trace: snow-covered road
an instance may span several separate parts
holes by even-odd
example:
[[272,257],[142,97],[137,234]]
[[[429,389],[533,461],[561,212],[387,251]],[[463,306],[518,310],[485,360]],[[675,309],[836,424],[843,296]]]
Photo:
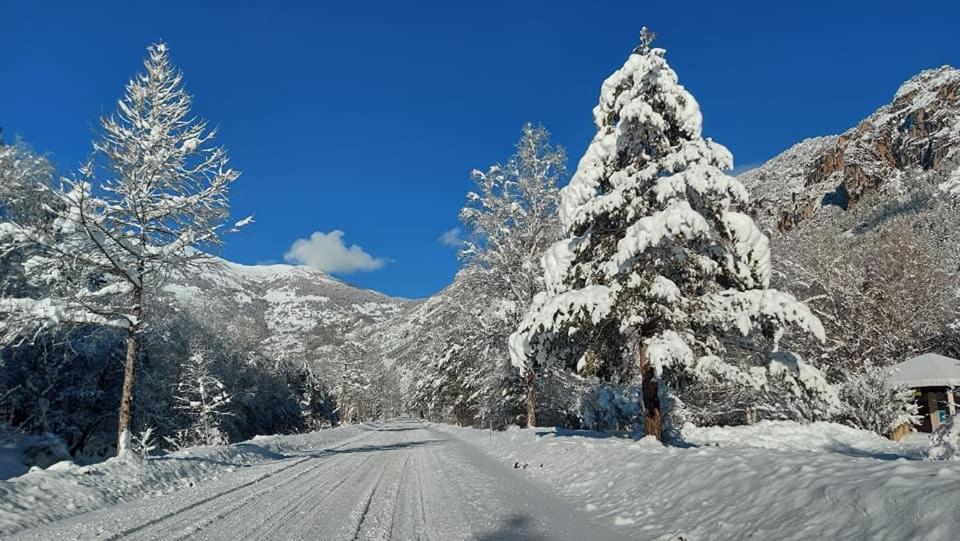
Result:
[[398,420],[368,429],[335,445],[236,470],[217,479],[159,497],[130,501],[18,533],[20,539],[325,539],[618,539],[617,535],[578,512],[571,505],[533,485],[529,479],[446,432],[440,432],[414,420]]

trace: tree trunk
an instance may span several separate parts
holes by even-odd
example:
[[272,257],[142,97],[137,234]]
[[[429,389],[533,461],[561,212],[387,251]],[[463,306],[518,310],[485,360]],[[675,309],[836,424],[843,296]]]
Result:
[[525,378],[527,388],[526,403],[527,428],[532,428],[537,426],[536,411],[536,384],[534,372],[532,369],[528,368]]
[[655,437],[658,441],[662,441],[662,420],[661,409],[658,390],[658,383],[653,366],[647,361],[646,354],[646,346],[642,345],[640,349],[640,360],[642,383],[642,398],[644,409],[644,421],[645,435]]
[[119,415],[117,451],[118,456],[122,456],[128,451],[131,439],[130,425],[134,394],[135,372],[139,349],[139,336],[141,325],[143,292],[141,287],[135,287],[133,291],[133,306],[132,315],[134,320],[129,328],[126,343],[126,354],[123,385]]

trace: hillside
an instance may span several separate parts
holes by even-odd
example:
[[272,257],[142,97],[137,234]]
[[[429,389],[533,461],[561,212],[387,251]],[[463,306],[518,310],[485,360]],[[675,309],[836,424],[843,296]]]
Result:
[[244,328],[262,337],[262,352],[270,357],[312,361],[327,359],[339,347],[349,342],[357,342],[361,334],[372,325],[386,321],[418,303],[405,299],[393,298],[377,292],[356,287],[309,267],[277,264],[249,266],[214,258],[202,273],[175,279],[164,289],[177,303],[197,317],[208,311],[237,320],[242,319]]

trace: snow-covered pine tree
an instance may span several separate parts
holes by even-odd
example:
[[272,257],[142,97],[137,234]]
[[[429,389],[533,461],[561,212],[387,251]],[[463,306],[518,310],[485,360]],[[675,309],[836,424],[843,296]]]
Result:
[[[172,66],[165,43],[150,45],[145,63],[146,72],[131,79],[114,115],[101,119],[102,137],[94,142],[94,158],[81,169],[79,178],[64,181],[64,188],[47,192],[56,199],[47,208],[57,216],[47,228],[12,222],[0,223],[0,254],[25,251],[31,254],[22,265],[24,275],[55,289],[47,298],[17,297],[0,299],[0,310],[18,314],[16,333],[25,333],[29,322],[52,325],[66,322],[106,324],[127,330],[125,368],[118,427],[118,454],[123,454],[129,443],[135,372],[145,318],[144,298],[154,292],[167,272],[185,272],[194,263],[207,257],[204,252],[220,245],[229,212],[228,189],[240,174],[229,167],[226,149],[209,145],[217,131],[190,113],[191,97],[184,91],[181,73]],[[93,184],[99,171],[107,177],[95,188]],[[248,223],[248,218],[234,225],[234,229]]]
[[347,424],[361,422],[367,419],[372,410],[376,410],[376,401],[378,397],[372,396],[373,379],[376,375],[367,361],[367,354],[362,346],[348,342],[338,349],[338,356],[341,366],[338,380],[334,388],[334,393],[337,403],[337,415],[341,424]]
[[473,422],[474,405],[471,400],[474,393],[478,390],[473,379],[476,374],[475,366],[471,366],[471,361],[476,361],[477,357],[468,354],[461,345],[453,342],[447,342],[444,353],[431,360],[428,373],[434,376],[428,380],[431,386],[431,409],[442,413],[446,418],[451,419],[459,426],[468,426]]
[[180,375],[176,390],[177,409],[183,412],[190,420],[190,426],[180,433],[180,445],[219,445],[227,443],[227,439],[221,427],[223,419],[230,415],[229,409],[231,398],[224,384],[212,371],[210,355],[195,343],[189,357],[182,363]]
[[297,378],[296,393],[304,425],[307,430],[317,430],[332,426],[336,419],[335,408],[335,396],[324,379],[312,365],[314,363],[303,361],[295,372]]
[[[786,327],[792,325],[823,340],[823,326],[807,307],[789,294],[769,289],[770,259],[768,240],[742,210],[749,197],[743,185],[723,172],[732,169],[732,156],[726,148],[701,136],[701,114],[696,101],[681,85],[665,59],[665,50],[651,47],[652,35],[644,27],[640,43],[623,65],[604,82],[594,115],[597,131],[568,186],[561,190],[560,219],[568,237],[554,244],[543,256],[546,288],[510,338],[512,361],[525,373],[552,361],[612,380],[629,381],[638,376],[642,382],[646,434],[661,438],[661,402],[668,373],[680,373],[703,379],[720,378],[754,386],[763,385],[769,373],[792,380],[797,387],[811,387],[835,400],[835,393],[816,368],[789,354],[775,351]],[[725,341],[735,333],[745,336],[760,334],[770,339],[774,354],[767,356],[763,365],[749,369],[724,362]]]

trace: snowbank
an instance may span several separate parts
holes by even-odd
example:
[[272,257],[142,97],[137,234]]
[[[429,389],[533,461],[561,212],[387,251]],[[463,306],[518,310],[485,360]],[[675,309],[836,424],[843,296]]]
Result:
[[927,457],[931,460],[937,460],[960,461],[960,426],[954,417],[939,427],[932,437],[931,447]]
[[16,531],[128,500],[159,496],[184,489],[242,468],[262,468],[265,472],[272,468],[282,467],[302,454],[335,446],[366,434],[370,427],[360,425],[296,435],[280,436],[259,436],[245,442],[224,446],[189,448],[160,457],[151,457],[145,461],[112,459],[93,465],[81,466],[65,462],[56,463],[44,470],[37,470],[0,482],[0,535],[7,535]]
[[596,433],[547,429],[513,429],[501,433],[444,426],[437,428],[477,446],[510,467],[518,465],[518,475],[527,475],[631,537],[639,539],[886,539],[956,540],[960,535],[960,510],[955,503],[960,495],[960,464],[912,460],[923,454],[919,445],[896,444],[868,433],[829,423],[805,425],[783,422],[768,422],[748,427],[720,428],[683,428],[690,447],[665,447],[654,441],[612,437]]
[[47,468],[59,462],[71,459],[68,449],[62,439],[51,433],[39,435],[26,435],[17,430],[2,426],[0,430],[0,481],[22,475],[34,468]]
[[763,421],[753,425],[729,427],[698,427],[688,423],[682,428],[681,435],[684,443],[695,446],[740,447],[752,447],[782,451],[842,453],[854,456],[871,456],[877,458],[905,458],[918,459],[923,457],[925,449],[919,445],[917,440],[911,440],[911,444],[897,443],[870,432],[835,423],[822,422],[803,424],[787,421]]

